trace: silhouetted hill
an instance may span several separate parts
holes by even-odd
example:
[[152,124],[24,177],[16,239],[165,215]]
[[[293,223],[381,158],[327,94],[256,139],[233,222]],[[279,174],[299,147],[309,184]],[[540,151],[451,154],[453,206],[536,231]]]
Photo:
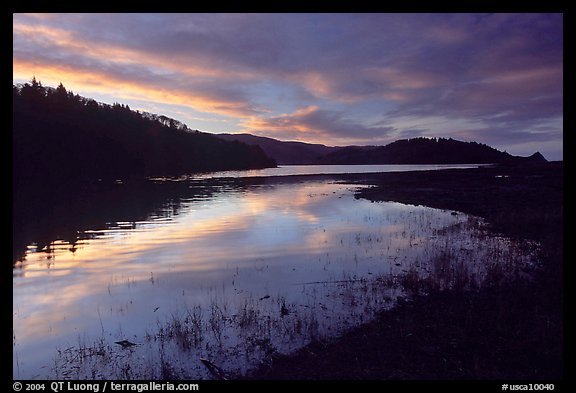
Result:
[[136,176],[177,175],[194,172],[272,167],[277,165],[257,146],[251,146],[238,142],[227,142],[211,134],[190,130],[186,125],[168,117],[144,112],[133,111],[127,106],[119,104],[107,105],[68,92],[62,84],[56,88],[44,87],[34,79],[29,83],[13,87],[13,155],[15,184],[28,183],[42,183],[62,181],[71,182],[89,179],[113,179]]
[[252,145],[258,145],[269,157],[273,157],[279,165],[303,165],[317,163],[327,154],[335,151],[339,149],[338,147],[330,147],[320,144],[313,144],[291,141],[281,141],[271,138],[256,136],[249,134],[218,134],[217,136],[225,140],[232,141],[238,141]]
[[399,140],[384,146],[370,148],[346,147],[322,157],[322,162],[328,164],[450,164],[495,163],[513,162],[519,159],[526,160],[535,160],[544,159],[539,153],[529,158],[522,158],[513,156],[508,153],[500,151],[489,146],[475,142],[465,142],[452,139],[438,138],[416,138]]
[[546,158],[539,152],[535,152],[535,153],[528,157],[517,157],[519,158],[523,158],[528,161],[533,162],[547,162]]
[[384,146],[356,146],[336,147],[298,142],[284,142],[270,138],[260,137],[248,134],[219,134],[218,136],[227,140],[237,140],[253,145],[259,145],[266,153],[280,164],[288,165],[307,164],[339,164],[346,165],[369,164],[453,164],[498,163],[519,163],[546,162],[547,160],[538,152],[528,157],[513,156],[506,152],[502,152],[487,145],[475,142],[465,142],[452,139],[440,138],[416,138],[399,140]]

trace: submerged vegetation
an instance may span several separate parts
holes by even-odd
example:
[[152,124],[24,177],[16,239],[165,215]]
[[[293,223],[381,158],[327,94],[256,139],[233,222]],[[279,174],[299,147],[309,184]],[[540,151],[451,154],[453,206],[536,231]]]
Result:
[[[331,241],[343,249],[353,249],[355,264],[365,265],[373,255],[380,255],[380,263],[389,267],[390,273],[358,275],[345,272],[328,274],[329,280],[295,283],[301,296],[298,301],[282,293],[270,292],[262,296],[251,293],[242,296],[232,288],[211,289],[205,294],[209,301],[204,304],[188,304],[157,319],[157,324],[147,327],[145,335],[128,337],[138,345],[127,349],[108,343],[104,336],[92,344],[82,344],[60,350],[53,367],[53,374],[61,378],[106,378],[129,379],[266,378],[378,378],[400,376],[393,367],[378,371],[392,374],[379,375],[371,367],[390,367],[388,363],[376,363],[374,359],[366,359],[370,364],[363,364],[363,356],[369,356],[375,350],[400,349],[399,340],[414,335],[419,328],[403,319],[401,328],[385,317],[405,312],[424,299],[440,299],[447,294],[454,293],[480,298],[483,291],[515,284],[520,276],[528,278],[535,267],[533,257],[538,251],[537,244],[527,241],[515,241],[487,232],[483,220],[447,211],[439,212],[442,219],[434,224],[438,212],[422,208],[406,209],[392,221],[392,232],[379,230],[390,218],[378,215],[386,211],[377,209],[359,219],[375,228],[374,232],[355,231],[341,234]],[[341,352],[350,345],[361,348],[362,354],[348,354],[357,358],[354,365],[347,365],[345,359],[328,350],[333,346]],[[353,336],[376,323],[385,323],[391,330],[374,327],[383,337],[360,336],[361,346]],[[430,317],[431,312],[444,323],[455,322],[443,317],[440,309],[421,309],[422,318]],[[428,333],[435,334],[445,332],[443,325],[434,326],[431,319],[422,328]],[[327,254],[317,259],[325,268],[336,262]],[[471,312],[452,316],[471,323],[473,316]],[[414,373],[411,378],[428,378],[431,374]],[[401,247],[421,251],[415,254],[402,251]],[[400,328],[403,338],[390,335]],[[308,345],[294,356],[289,354],[304,345]],[[412,337],[425,343],[431,337]],[[319,367],[313,364],[316,360],[327,363]],[[443,348],[429,347],[430,354]],[[224,292],[232,290],[235,295],[227,297]],[[256,265],[252,268],[257,272],[264,267]],[[410,361],[409,351],[401,356]],[[216,367],[216,375],[206,364]]]
[[[516,274],[504,275],[507,268],[498,262],[499,252],[489,252],[485,262],[490,266],[484,287],[476,290],[464,290],[470,283],[466,270],[454,265],[452,270],[446,268],[451,256],[443,251],[432,261],[436,271],[454,276],[454,285],[440,285],[441,281],[418,276],[412,269],[401,278],[401,284],[414,295],[400,302],[394,309],[382,312],[371,322],[354,329],[334,340],[318,340],[294,354],[277,359],[272,367],[259,367],[247,376],[252,379],[376,379],[380,380],[485,379],[558,380],[564,378],[563,345],[563,176],[561,162],[526,166],[503,166],[471,170],[449,170],[430,173],[425,177],[417,173],[381,174],[368,179],[354,179],[361,183],[371,183],[377,187],[360,190],[359,196],[375,201],[398,201],[466,212],[486,218],[491,231],[538,244],[538,265],[528,269],[520,267]],[[522,275],[530,270],[530,280]],[[505,259],[505,265],[514,261]]]

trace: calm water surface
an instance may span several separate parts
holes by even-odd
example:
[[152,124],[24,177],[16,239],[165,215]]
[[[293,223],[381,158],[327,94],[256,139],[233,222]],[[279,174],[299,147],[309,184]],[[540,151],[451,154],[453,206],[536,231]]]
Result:
[[[377,310],[393,306],[398,296],[406,296],[406,277],[431,277],[440,286],[464,285],[474,287],[495,272],[518,270],[532,264],[532,250],[500,237],[487,236],[478,220],[459,213],[393,203],[372,203],[354,198],[352,186],[328,181],[313,180],[277,183],[267,182],[239,187],[230,185],[218,188],[218,192],[198,192],[200,183],[191,181],[177,199],[173,194],[143,220],[108,221],[103,228],[83,229],[75,242],[56,240],[47,245],[30,244],[24,258],[13,270],[13,376],[18,379],[73,378],[212,378],[199,359],[207,358],[229,372],[243,371],[269,359],[274,352],[291,352],[315,338],[330,336],[370,319]],[[138,345],[125,349],[114,342],[127,339]]]
[[300,175],[325,174],[369,173],[393,172],[416,171],[422,171],[448,169],[458,169],[475,168],[481,166],[487,166],[492,164],[441,164],[439,165],[285,165],[274,168],[270,168],[251,170],[230,171],[216,172],[186,176],[187,179],[204,179],[222,177],[258,177],[277,176]]

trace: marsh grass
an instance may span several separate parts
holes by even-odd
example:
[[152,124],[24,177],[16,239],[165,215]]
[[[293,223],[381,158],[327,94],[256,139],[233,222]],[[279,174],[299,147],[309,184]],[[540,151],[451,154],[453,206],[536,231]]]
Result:
[[[188,305],[156,322],[140,339],[142,345],[127,350],[116,347],[102,338],[90,345],[83,342],[58,352],[53,373],[59,379],[103,378],[134,379],[165,379],[212,378],[199,359],[210,359],[229,374],[239,376],[254,367],[274,364],[275,359],[311,343],[325,342],[329,337],[340,336],[360,324],[369,322],[375,315],[407,300],[439,294],[475,292],[484,287],[501,287],[521,277],[526,267],[532,265],[537,245],[524,242],[513,242],[507,238],[487,233],[484,221],[475,217],[459,218],[450,224],[443,222],[437,230],[432,223],[432,213],[422,209],[419,213],[403,213],[397,220],[408,223],[403,229],[387,235],[381,231],[373,234],[353,233],[336,241],[343,246],[350,244],[358,247],[351,262],[357,267],[365,261],[366,255],[375,255],[375,249],[381,256],[381,263],[389,264],[391,273],[362,275],[345,271],[340,275],[331,274],[329,281],[302,283],[301,296],[306,302],[296,302],[283,293],[271,294],[260,298],[250,294],[233,298],[213,294],[206,304]],[[401,243],[422,251],[413,259],[399,253]],[[333,256],[327,253],[319,261],[324,264],[331,264]],[[365,220],[378,224],[378,216],[366,216]]]
[[[466,221],[445,228],[435,233],[447,237],[443,247],[428,255],[429,259],[425,269],[419,268],[418,263],[411,265],[409,269],[399,277],[398,281],[410,296],[423,295],[447,291],[456,293],[468,291],[477,291],[482,288],[499,287],[523,280],[530,280],[534,271],[540,263],[540,246],[534,241],[518,239],[514,240],[488,232],[486,222],[477,218],[471,217]],[[469,245],[456,246],[450,242],[450,236],[465,228],[473,234]]]
[[[126,350],[110,345],[102,338],[90,345],[82,342],[77,346],[59,350],[54,369],[54,377],[61,379],[100,378],[113,376],[119,379],[162,379],[211,378],[199,361],[200,357],[211,359],[231,375],[241,376],[251,368],[265,365],[272,366],[277,358],[310,343],[323,342],[330,337],[346,334],[348,329],[370,321],[373,316],[407,300],[444,293],[459,293],[476,292],[483,288],[501,288],[519,279],[523,268],[534,263],[524,253],[535,250],[533,244],[514,243],[505,238],[491,238],[484,232],[481,222],[471,220],[468,224],[477,229],[472,244],[484,251],[471,262],[471,256],[448,241],[440,249],[429,250],[426,255],[429,260],[402,261],[400,273],[362,277],[347,273],[335,280],[302,285],[302,289],[309,301],[307,305],[290,302],[285,294],[271,295],[262,299],[251,296],[232,302],[222,297],[214,297],[206,307],[199,304],[187,307],[163,320],[158,320],[155,328],[149,329],[142,339],[143,345]],[[459,228],[445,229],[444,237],[456,232]]]
[[[251,297],[245,299],[236,306],[213,300],[207,310],[199,305],[191,306],[177,314],[171,314],[166,320],[158,321],[154,328],[147,331],[137,346],[125,349],[110,343],[102,338],[90,345],[83,343],[58,351],[53,368],[53,376],[59,379],[114,378],[125,380],[134,379],[165,379],[212,378],[201,365],[199,358],[211,359],[228,373],[242,376],[249,368],[264,364],[272,364],[274,358],[283,353],[288,353],[308,343],[322,339],[332,332],[337,333],[366,320],[378,310],[384,301],[363,303],[363,298],[370,294],[376,296],[382,295],[376,288],[381,285],[376,280],[370,285],[366,279],[350,282],[342,281],[336,284],[317,284],[322,288],[306,289],[318,297],[305,306],[290,302],[285,295],[272,296],[264,301]],[[332,313],[332,307],[352,306],[347,313]],[[332,305],[325,299],[327,295],[331,296]]]

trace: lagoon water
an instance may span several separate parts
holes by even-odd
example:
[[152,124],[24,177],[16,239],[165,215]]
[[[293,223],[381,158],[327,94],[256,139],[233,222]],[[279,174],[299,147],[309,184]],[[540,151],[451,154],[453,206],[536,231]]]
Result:
[[[369,319],[379,310],[392,307],[398,297],[407,296],[407,277],[430,278],[438,287],[463,286],[474,288],[494,272],[517,271],[532,264],[533,249],[484,232],[481,220],[459,213],[397,203],[374,203],[353,197],[356,186],[312,178],[281,182],[264,179],[241,185],[228,181],[204,186],[203,179],[189,178],[176,182],[155,180],[159,187],[171,187],[165,198],[155,199],[146,216],[117,213],[117,219],[106,218],[106,225],[78,226],[76,240],[54,238],[48,244],[30,243],[21,261],[15,264],[13,278],[13,378],[18,379],[154,379],[172,377],[207,380],[213,377],[199,359],[204,357],[228,372],[242,372],[269,359],[276,352],[290,352],[317,338],[333,336]],[[125,348],[115,342],[127,339],[135,345]],[[109,206],[109,211],[122,211],[116,206]],[[137,201],[137,193],[127,199]]]
[[281,165],[275,168],[270,168],[251,170],[213,172],[202,174],[196,174],[184,177],[188,179],[208,179],[222,177],[231,177],[235,178],[242,177],[261,177],[280,176],[303,175],[334,174],[363,173],[398,172],[411,171],[422,171],[448,169],[463,169],[489,165],[491,164],[439,164],[437,165]]

